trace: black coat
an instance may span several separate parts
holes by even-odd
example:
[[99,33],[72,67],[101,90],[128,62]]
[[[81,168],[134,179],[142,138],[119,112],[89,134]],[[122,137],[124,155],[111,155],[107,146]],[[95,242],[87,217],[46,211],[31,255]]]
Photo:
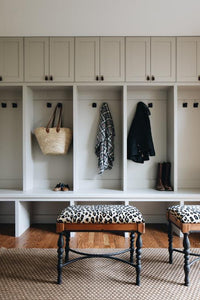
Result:
[[149,108],[142,102],[138,102],[136,112],[134,118],[132,122],[128,136],[127,153],[127,158],[134,161],[138,163],[144,163],[145,160],[149,160],[149,156],[155,156],[155,152],[152,138],[150,122],[149,118],[150,112]]

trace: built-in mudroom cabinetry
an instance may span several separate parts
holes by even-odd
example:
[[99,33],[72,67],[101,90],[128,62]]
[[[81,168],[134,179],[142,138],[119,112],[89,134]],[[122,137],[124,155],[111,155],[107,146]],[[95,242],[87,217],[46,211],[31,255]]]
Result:
[[[0,219],[0,223],[15,223],[15,235],[19,236],[33,223],[55,223],[57,213],[67,205],[87,203],[118,203],[135,205],[142,211],[147,223],[152,222],[163,223],[166,219],[166,208],[173,203],[200,203],[200,158],[199,154],[200,142],[199,136],[200,124],[200,94],[199,37],[27,37],[21,38],[0,38]],[[127,138],[137,105],[141,100],[149,107],[152,136],[156,155],[143,163],[137,163],[127,159]],[[46,126],[57,103],[62,104],[62,126],[73,130],[73,140],[66,155],[43,155],[34,134],[34,128]],[[100,112],[103,102],[108,104],[112,117],[115,131],[113,168],[99,175],[97,155],[95,153],[95,148]],[[158,163],[171,162],[171,184],[174,191],[159,191],[155,190]],[[60,182],[70,185],[70,191],[53,191],[53,188]]]

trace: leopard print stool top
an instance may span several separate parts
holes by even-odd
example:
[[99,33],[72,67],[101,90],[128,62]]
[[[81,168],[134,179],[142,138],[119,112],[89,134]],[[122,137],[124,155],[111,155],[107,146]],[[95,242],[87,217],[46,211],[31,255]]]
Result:
[[168,208],[168,211],[173,215],[180,221],[183,223],[200,223],[200,205],[176,205]]
[[144,223],[144,219],[140,211],[135,207],[128,205],[76,205],[74,206],[70,206],[64,209],[57,218],[57,223],[104,223],[102,224],[111,223]]

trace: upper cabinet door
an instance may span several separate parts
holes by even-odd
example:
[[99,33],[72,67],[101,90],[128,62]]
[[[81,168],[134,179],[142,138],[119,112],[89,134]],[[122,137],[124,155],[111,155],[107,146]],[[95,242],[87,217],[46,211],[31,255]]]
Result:
[[100,74],[101,80],[108,82],[124,81],[124,38],[122,37],[101,37],[100,40]]
[[198,37],[181,37],[177,38],[177,81],[193,82],[197,82],[200,75],[200,38]]
[[19,82],[23,81],[23,38],[0,38],[0,78],[1,82]]
[[74,38],[69,38],[51,37],[50,40],[50,80],[64,82],[68,81],[69,82],[75,81],[74,80]]
[[32,82],[44,82],[48,80],[49,74],[49,38],[46,38],[40,37],[38,38],[25,38],[25,81]]
[[75,80],[78,81],[82,82],[91,81],[95,82],[94,81],[98,80],[99,72],[99,38],[97,37],[92,37],[86,38],[88,37],[79,38],[78,36],[75,41]]
[[150,80],[150,38],[148,37],[127,37],[126,40],[126,81],[137,81],[135,82]]
[[152,81],[161,82],[167,81],[172,82],[170,81],[175,81],[175,37],[155,37],[151,38],[151,79]]

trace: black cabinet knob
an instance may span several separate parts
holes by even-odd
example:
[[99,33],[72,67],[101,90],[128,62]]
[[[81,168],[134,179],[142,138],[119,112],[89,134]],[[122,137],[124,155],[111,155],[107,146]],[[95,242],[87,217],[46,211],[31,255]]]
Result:
[[153,82],[155,79],[155,77],[153,76],[151,78]]
[[52,81],[53,81],[53,76],[51,75],[49,79]]
[[148,82],[150,80],[150,76],[148,76],[146,78]]
[[0,81],[3,81],[3,79],[1,75],[0,77]]
[[199,74],[198,79],[200,82],[200,76]]
[[45,77],[45,81],[48,81],[48,76],[46,75]]
[[96,81],[100,80],[99,79],[99,76],[96,76]]
[[101,76],[101,80],[103,81],[104,80],[104,76]]

